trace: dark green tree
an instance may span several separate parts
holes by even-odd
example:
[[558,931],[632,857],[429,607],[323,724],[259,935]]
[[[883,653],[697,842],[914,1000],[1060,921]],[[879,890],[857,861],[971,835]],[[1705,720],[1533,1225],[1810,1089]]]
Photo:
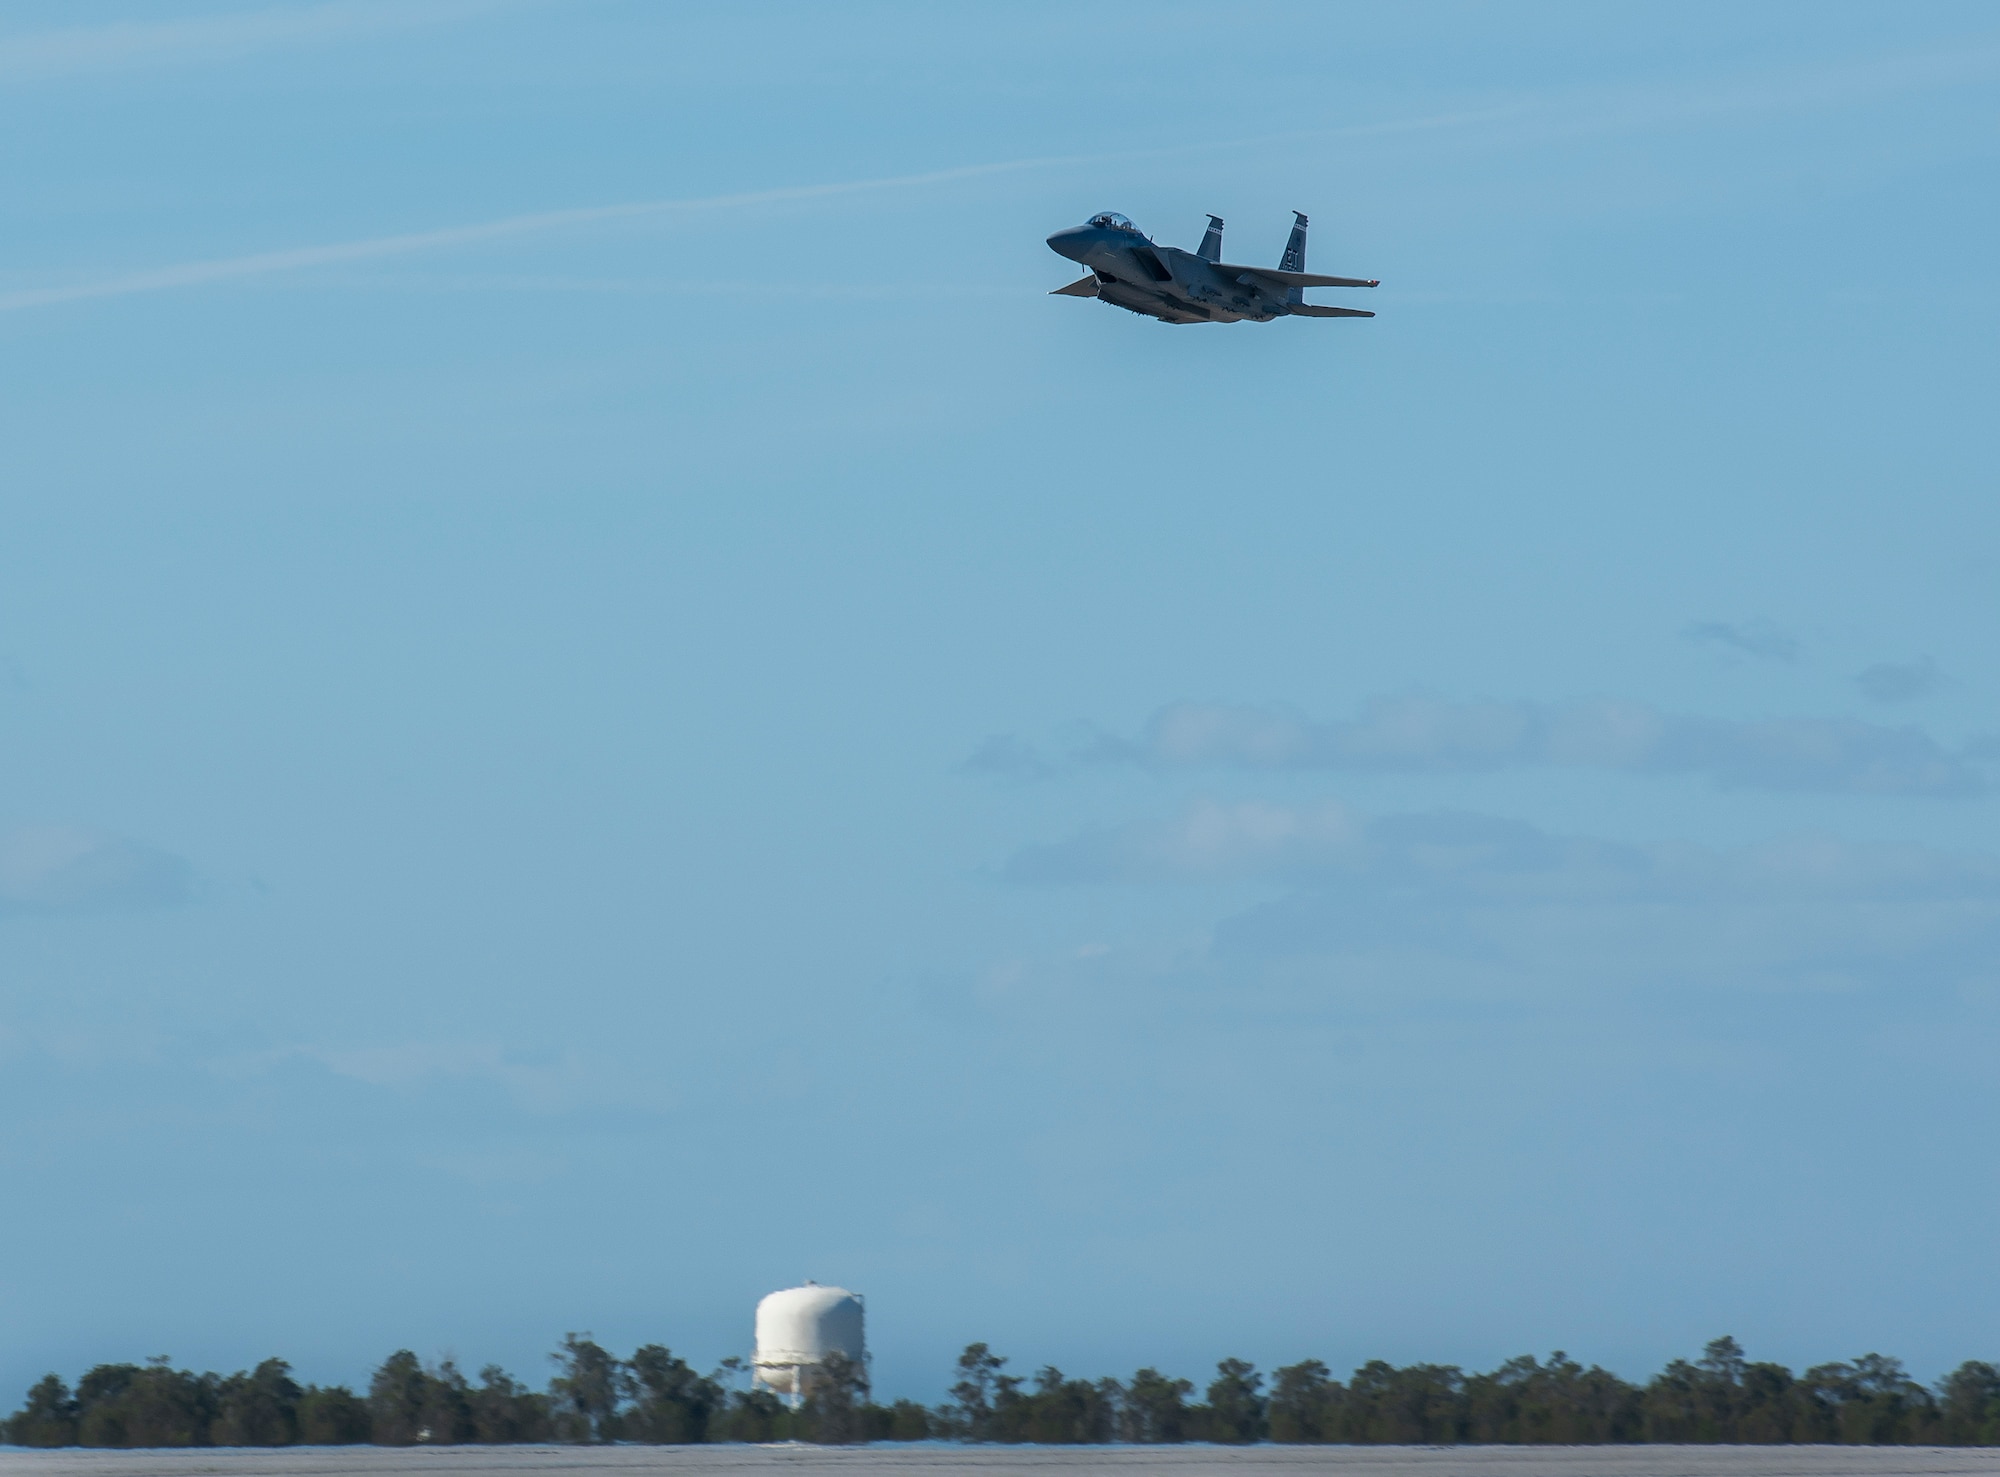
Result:
[[1125,1392],[1121,1382],[1108,1377],[1093,1381],[1065,1378],[1051,1365],[1038,1380],[1038,1398],[1044,1412],[1037,1423],[1050,1434],[1033,1438],[1072,1444],[1106,1444],[1116,1440]]
[[1574,1402],[1576,1441],[1595,1443],[1630,1443],[1638,1441],[1642,1422],[1640,1388],[1598,1365],[1592,1365],[1576,1378],[1571,1398]]
[[1249,1362],[1229,1357],[1217,1363],[1217,1376],[1206,1389],[1206,1435],[1208,1440],[1228,1444],[1250,1444],[1261,1440],[1267,1434],[1266,1402],[1262,1394],[1263,1378]]
[[78,1412],[77,1403],[66,1383],[52,1372],[31,1387],[22,1408],[6,1421],[0,1433],[0,1440],[23,1447],[52,1448],[77,1444]]
[[1455,1366],[1419,1364],[1400,1369],[1377,1359],[1356,1370],[1349,1383],[1342,1418],[1342,1439],[1358,1443],[1427,1444],[1457,1444],[1465,1439],[1462,1407],[1463,1373]]
[[818,1369],[800,1372],[811,1376],[806,1381],[807,1396],[799,1413],[803,1439],[827,1445],[850,1444],[865,1439],[861,1410],[867,1391],[865,1367],[837,1351],[827,1354]]
[[1966,1446],[2000,1445],[2000,1368],[1987,1362],[1967,1361],[1938,1383],[1938,1440],[1943,1444]]
[[1648,1441],[1769,1443],[1814,1438],[1803,1433],[1815,1423],[1806,1399],[1784,1366],[1749,1363],[1735,1339],[1726,1336],[1710,1341],[1699,1361],[1674,1360],[1649,1382],[1643,1395],[1643,1434]]
[[125,1430],[125,1398],[133,1382],[142,1372],[140,1366],[130,1364],[96,1365],[80,1377],[76,1398],[78,1416],[79,1444],[90,1447],[122,1447],[128,1445]]
[[172,1369],[164,1355],[149,1361],[128,1392],[127,1436],[133,1446],[201,1446],[212,1444],[212,1425],[218,1406],[219,1376]]
[[453,1357],[447,1355],[433,1368],[427,1368],[419,1439],[426,1444],[453,1445],[474,1442],[478,1439],[472,1388]]
[[900,1398],[888,1407],[869,1405],[863,1411],[867,1441],[911,1442],[928,1439],[934,1434],[930,1412],[920,1403]]
[[274,1447],[292,1445],[299,1438],[298,1407],[303,1392],[291,1378],[288,1362],[274,1358],[263,1361],[251,1373],[240,1372],[221,1382],[212,1438],[216,1445]]
[[988,1438],[996,1441],[1059,1444],[1101,1443],[1116,1439],[1119,1387],[1116,1381],[1069,1380],[1055,1366],[1046,1366],[1036,1374],[1032,1386],[1012,1377],[995,1375]]
[[1641,1420],[1640,1391],[1595,1365],[1587,1370],[1559,1350],[1544,1364],[1532,1356],[1519,1356],[1492,1372],[1467,1377],[1462,1392],[1466,1440],[1534,1444],[1598,1444],[1636,1440]]
[[985,1342],[968,1344],[956,1362],[957,1379],[950,1389],[951,1403],[945,1414],[952,1434],[966,1440],[983,1441],[992,1439],[993,1398],[1007,1358],[994,1355]]
[[318,1387],[309,1385],[300,1396],[297,1409],[299,1443],[309,1445],[342,1445],[364,1443],[371,1441],[371,1423],[368,1405],[345,1386]]
[[1323,1443],[1337,1441],[1344,1387],[1331,1379],[1328,1366],[1319,1360],[1311,1359],[1279,1368],[1274,1375],[1267,1416],[1271,1440],[1283,1443]]
[[767,1443],[790,1439],[793,1435],[792,1414],[779,1397],[766,1389],[753,1389],[746,1392],[730,1392],[726,1406],[711,1424],[712,1439],[732,1442]]
[[1849,1363],[1835,1362],[1810,1368],[1800,1382],[1812,1409],[1818,1438],[1845,1444],[1904,1444],[1913,1440],[1916,1431],[1933,1423],[1934,1411],[1930,1393],[1908,1377],[1899,1359],[1869,1353]]
[[472,1425],[471,1440],[486,1444],[540,1443],[552,1439],[549,1398],[528,1390],[495,1363],[482,1367],[479,1386],[468,1391],[466,1397]]
[[1126,1388],[1122,1408],[1121,1435],[1125,1441],[1137,1443],[1178,1443],[1188,1439],[1189,1412],[1185,1402],[1193,1387],[1189,1380],[1165,1377],[1155,1368],[1148,1367],[1138,1370]]
[[78,1381],[79,1444],[100,1447],[180,1447],[209,1445],[218,1399],[219,1377],[172,1369],[166,1356],[157,1356],[143,1366],[123,1365],[97,1366]]
[[616,1441],[625,1374],[619,1362],[587,1334],[571,1333],[566,1335],[560,1348],[551,1357],[559,1369],[550,1386],[553,1422],[558,1439],[584,1444]]
[[650,1344],[639,1348],[625,1366],[626,1389],[632,1403],[622,1419],[623,1439],[652,1444],[697,1444],[707,1441],[710,1421],[724,1403],[724,1392],[716,1381],[702,1376],[664,1345]]
[[404,1349],[392,1353],[375,1372],[371,1379],[368,1404],[373,1444],[393,1446],[412,1445],[424,1439],[430,1380],[414,1352]]
[[1733,1440],[1748,1444],[1782,1444],[1806,1439],[1801,1433],[1804,1423],[1801,1392],[1791,1371],[1783,1365],[1769,1362],[1750,1362],[1743,1367]]
[[1674,1359],[1648,1382],[1643,1400],[1644,1422],[1644,1440],[1648,1442],[1686,1443],[1717,1439],[1712,1434],[1704,1435],[1704,1409],[1701,1373],[1686,1359]]
[[1551,1415],[1543,1368],[1535,1357],[1523,1355],[1510,1360],[1491,1373],[1475,1374],[1466,1379],[1463,1393],[1468,1440],[1477,1443],[1520,1443],[1535,1440],[1530,1433]]

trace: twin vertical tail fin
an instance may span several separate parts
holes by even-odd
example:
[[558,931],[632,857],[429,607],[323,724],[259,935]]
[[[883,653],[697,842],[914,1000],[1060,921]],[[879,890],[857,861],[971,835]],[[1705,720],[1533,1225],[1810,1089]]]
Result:
[[[1280,265],[1280,270],[1303,273],[1305,268],[1308,219],[1305,214],[1294,211],[1295,220]],[[1303,303],[1303,288],[1293,287],[1287,290],[1286,299],[1289,303],[1298,304]]]
[[1294,211],[1295,223],[1291,231],[1286,249],[1279,265],[1281,270],[1295,272],[1305,272],[1308,218],[1305,214]]
[[1207,229],[1196,255],[1203,260],[1218,263],[1221,259],[1222,234],[1225,222],[1219,217],[1209,214]]

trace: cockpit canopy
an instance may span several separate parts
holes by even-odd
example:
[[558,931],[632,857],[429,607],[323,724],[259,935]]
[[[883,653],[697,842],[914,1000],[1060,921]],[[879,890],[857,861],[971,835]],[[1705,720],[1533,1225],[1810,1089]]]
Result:
[[1119,212],[1103,212],[1093,216],[1087,224],[1092,227],[1114,229],[1139,234],[1138,229],[1129,218]]

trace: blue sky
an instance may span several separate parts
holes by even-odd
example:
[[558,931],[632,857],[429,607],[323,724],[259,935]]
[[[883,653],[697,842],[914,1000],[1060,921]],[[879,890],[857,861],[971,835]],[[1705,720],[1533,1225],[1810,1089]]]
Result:
[[[309,1378],[357,1380],[398,1345],[538,1377],[563,1330],[711,1359],[745,1351],[755,1297],[807,1276],[867,1293],[879,1389],[933,1399],[965,1341],[1087,1375],[1221,1358],[1492,1362],[1552,1347],[1638,1375],[1722,1332],[1794,1365],[1882,1349],[1925,1373],[1999,1352],[2000,864],[1995,444],[2000,22],[1980,4],[915,7],[349,0],[261,7],[15,3],[0,36],[0,1184],[0,1395],[53,1368],[156,1353],[227,1370],[282,1352]],[[1381,278],[1374,320],[1174,329],[1070,298],[1044,235],[1109,207],[1184,247],[1216,211],[1238,259],[1276,261],[1292,208],[1313,216],[1312,268]]]

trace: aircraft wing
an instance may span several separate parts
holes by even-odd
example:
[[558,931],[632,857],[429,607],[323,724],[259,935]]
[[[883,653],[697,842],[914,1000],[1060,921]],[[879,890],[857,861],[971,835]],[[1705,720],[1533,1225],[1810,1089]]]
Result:
[[1216,263],[1212,269],[1220,273],[1239,277],[1247,275],[1288,288],[1320,287],[1374,287],[1380,285],[1376,279],[1359,279],[1329,276],[1261,267]]
[[1082,297],[1093,297],[1098,296],[1100,284],[1098,276],[1093,272],[1075,282],[1052,291],[1049,295],[1068,295]]
[[1318,317],[1338,317],[1371,318],[1377,315],[1370,311],[1331,306],[1325,306],[1295,303],[1288,306],[1290,314]]

